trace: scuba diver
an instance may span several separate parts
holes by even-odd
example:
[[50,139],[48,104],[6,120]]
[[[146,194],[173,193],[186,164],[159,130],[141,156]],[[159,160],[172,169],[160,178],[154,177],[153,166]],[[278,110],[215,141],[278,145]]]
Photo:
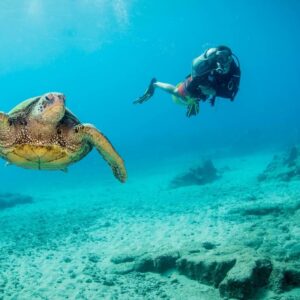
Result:
[[159,88],[171,94],[175,103],[186,105],[187,109],[186,115],[189,117],[199,114],[199,102],[208,100],[213,107],[215,105],[216,97],[226,98],[233,101],[238,91],[239,87],[241,72],[238,58],[234,55],[229,47],[225,46],[219,46],[217,47],[208,49],[198,57],[193,60],[191,73],[186,77],[184,81],[175,86],[167,83],[160,82],[153,78],[150,83],[144,94],[132,103],[137,104],[141,104],[149,100],[154,94],[156,88]]

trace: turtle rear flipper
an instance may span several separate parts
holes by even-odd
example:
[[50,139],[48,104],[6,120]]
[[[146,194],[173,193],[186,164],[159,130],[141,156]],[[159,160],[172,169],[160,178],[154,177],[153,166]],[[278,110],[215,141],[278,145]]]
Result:
[[84,124],[75,126],[75,131],[82,135],[82,137],[88,140],[92,145],[96,147],[96,148],[103,158],[110,166],[115,177],[121,182],[125,182],[127,178],[127,174],[123,160],[116,151],[113,147],[109,140],[99,131],[91,124]]

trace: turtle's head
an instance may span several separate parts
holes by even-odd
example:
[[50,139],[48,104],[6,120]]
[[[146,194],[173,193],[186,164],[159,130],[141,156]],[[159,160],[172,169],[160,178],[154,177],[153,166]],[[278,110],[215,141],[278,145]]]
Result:
[[32,111],[31,116],[34,120],[35,119],[40,122],[45,123],[56,123],[61,120],[64,115],[65,111],[65,98],[64,94],[60,93],[53,92],[51,93],[47,93],[41,96],[35,105],[35,106]]

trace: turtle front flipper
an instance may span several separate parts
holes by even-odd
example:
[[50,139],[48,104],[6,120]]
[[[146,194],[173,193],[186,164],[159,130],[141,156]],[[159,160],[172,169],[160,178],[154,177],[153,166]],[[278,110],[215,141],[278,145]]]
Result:
[[1,126],[3,122],[8,120],[8,115],[2,112],[0,112],[0,124]]
[[127,174],[123,160],[116,151],[113,147],[109,140],[98,130],[94,126],[90,124],[85,124],[81,125],[77,125],[74,130],[82,134],[84,138],[88,140],[93,146],[95,146],[98,151],[111,168],[115,177],[121,182],[125,182],[127,178]]
[[2,112],[0,112],[0,143],[2,138],[3,139],[5,135],[6,135],[9,130],[10,126],[9,122],[9,118],[8,115]]
[[14,130],[11,125],[9,121],[9,116],[6,114],[2,112],[0,112],[0,157],[1,155],[1,149],[10,145],[14,142],[15,138],[15,135],[13,131]]

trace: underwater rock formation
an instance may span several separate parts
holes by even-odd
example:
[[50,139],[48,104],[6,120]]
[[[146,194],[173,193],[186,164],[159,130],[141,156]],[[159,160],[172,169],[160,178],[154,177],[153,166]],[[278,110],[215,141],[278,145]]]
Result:
[[155,272],[154,263],[154,261],[152,257],[150,256],[146,256],[140,259],[136,262],[135,261],[134,267],[133,269],[138,272]]
[[274,179],[285,181],[289,181],[293,179],[300,179],[300,147],[293,146],[287,153],[280,156],[275,155],[273,159],[266,168],[263,173],[258,176],[258,181],[262,181]]
[[189,171],[183,174],[177,176],[172,180],[170,184],[170,188],[176,188],[185,186],[196,185],[202,185],[213,182],[214,181],[219,178],[218,172],[216,168],[214,166],[211,160],[206,160],[199,166],[198,167],[189,169]]
[[257,299],[256,296],[265,289],[271,290],[276,294],[281,294],[292,290],[300,286],[300,273],[296,265],[279,263],[263,256],[258,256],[255,251],[235,252],[221,252],[213,250],[200,250],[191,254],[174,251],[162,253],[126,254],[119,254],[111,259],[113,265],[109,272],[119,275],[125,275],[132,272],[141,273],[156,273],[163,274],[170,271],[178,273],[198,282],[218,289],[220,297],[227,299],[238,299],[242,300],[251,299]]
[[240,213],[245,216],[258,216],[273,215],[277,216],[283,212],[282,208],[270,205],[271,206],[264,205],[266,206],[260,206],[249,208],[242,209]]
[[155,257],[147,256],[143,257],[136,262],[134,266],[134,270],[140,272],[151,272],[162,273],[166,272],[166,271],[176,267],[176,262],[179,257],[179,253],[177,252],[169,252],[171,253],[166,253],[159,255]]
[[220,294],[222,297],[238,299],[249,299],[255,295],[259,288],[261,288],[267,285],[270,275],[272,271],[272,265],[271,261],[267,259],[257,258],[253,258],[246,261],[239,261],[228,273],[225,279],[221,283],[219,287]]
[[282,265],[275,268],[274,269],[271,275],[270,280],[270,286],[272,290],[276,293],[280,293],[291,290],[291,289],[295,288],[300,287],[300,273],[299,268],[297,269],[293,266],[287,266],[289,265],[283,266]]
[[116,255],[111,258],[111,262],[113,262],[115,264],[119,264],[123,263],[132,262],[137,258],[137,256],[132,254],[120,254]]
[[143,273],[147,272],[160,273],[160,274],[165,272],[176,267],[176,262],[180,256],[178,252],[174,251],[175,252],[170,252],[156,255],[146,254],[141,256],[139,255],[130,255],[126,254],[122,255],[122,254],[115,256],[111,258],[111,262],[118,266],[113,271],[118,274],[126,274],[134,271]]
[[222,281],[225,277],[230,269],[236,264],[236,260],[232,258],[224,256],[216,257],[218,256],[204,256],[200,255],[198,256],[187,256],[182,258],[177,261],[177,267],[180,273],[190,278],[198,281],[205,284],[212,285],[217,288]]
[[27,204],[29,203],[33,203],[33,198],[29,196],[17,194],[9,193],[2,193],[4,194],[0,194],[0,210],[3,210],[7,208],[13,207],[17,205]]

